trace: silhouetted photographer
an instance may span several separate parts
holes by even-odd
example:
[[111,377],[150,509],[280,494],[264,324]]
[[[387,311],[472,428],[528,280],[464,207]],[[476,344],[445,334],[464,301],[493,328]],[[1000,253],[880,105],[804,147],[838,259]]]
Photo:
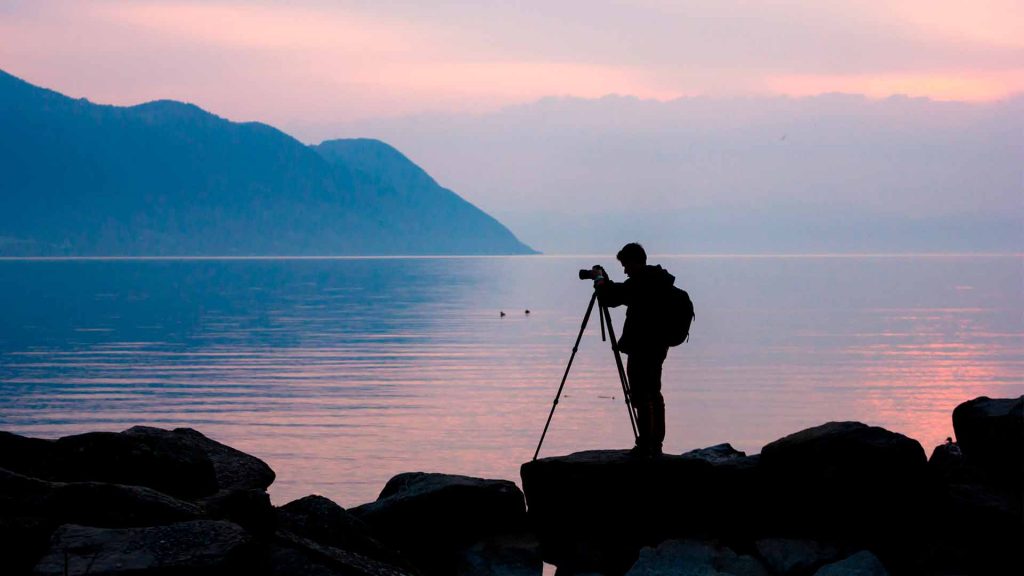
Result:
[[[692,302],[686,292],[674,286],[674,277],[659,266],[648,266],[646,254],[641,245],[630,242],[616,255],[629,279],[622,283],[612,282],[602,266],[579,270],[579,279],[593,281],[594,289],[533,458],[537,459],[553,417],[582,338],[596,303],[603,341],[607,330],[635,442],[632,455],[649,459],[661,454],[665,433],[665,408],[661,388],[662,366],[669,348],[687,340],[694,313]],[[617,340],[608,308],[627,304],[626,318],[621,339]],[[623,366],[621,352],[628,355],[628,367]]]
[[675,277],[660,266],[648,265],[646,252],[639,243],[631,243],[624,246],[616,256],[628,278],[622,283],[613,282],[599,265],[593,268],[595,288],[600,302],[605,307],[627,306],[625,320],[618,344],[618,350],[628,356],[626,371],[631,404],[635,412],[637,437],[633,453],[644,458],[661,454],[665,433],[665,404],[661,389],[662,368],[669,348],[686,340],[693,315],[692,305],[687,294],[674,286]]

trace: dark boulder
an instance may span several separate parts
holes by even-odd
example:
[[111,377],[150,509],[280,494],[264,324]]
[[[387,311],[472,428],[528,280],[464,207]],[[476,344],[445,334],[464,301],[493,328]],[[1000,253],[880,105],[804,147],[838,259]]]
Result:
[[953,423],[958,441],[936,447],[928,464],[934,491],[928,519],[931,546],[928,563],[938,572],[959,572],[1000,573],[1005,566],[1015,566],[1024,571],[1024,483],[1020,475],[1024,456],[1024,397],[1013,399],[994,399],[980,397],[957,406],[953,413]]
[[766,501],[768,516],[773,519],[775,533],[798,538],[825,539],[849,543],[858,547],[875,549],[873,544],[883,542],[890,544],[889,553],[913,557],[923,535],[919,521],[928,503],[925,487],[927,480],[927,463],[923,449],[917,441],[879,427],[872,427],[856,422],[831,422],[787,436],[764,447],[759,464],[768,494]]
[[351,509],[352,514],[367,524],[382,542],[397,549],[425,572],[435,574],[448,574],[454,571],[459,551],[479,539],[494,535],[521,530],[525,525],[526,514],[523,494],[514,483],[504,480],[491,480],[452,475],[416,472],[397,475],[388,482],[376,501]]
[[53,521],[48,519],[31,516],[20,516],[5,512],[0,515],[0,564],[3,568],[0,573],[15,575],[31,573],[32,568],[48,548],[51,535],[55,528]]
[[203,513],[200,507],[145,487],[89,482],[74,482],[68,483],[52,482],[31,478],[0,469],[0,514],[7,516],[35,517],[45,519],[55,525],[72,523],[101,527],[136,527],[173,523],[200,518]]
[[266,492],[260,489],[226,489],[197,501],[209,518],[229,521],[242,526],[251,533],[261,535],[271,533],[276,529],[275,511]]
[[949,438],[946,443],[936,446],[928,460],[928,470],[933,480],[944,483],[971,481],[974,475],[966,465],[960,447]]
[[41,576],[61,576],[65,574],[88,574],[92,576],[120,576],[152,574],[212,575],[253,573],[251,538],[240,526],[220,521],[198,520],[156,527],[120,529],[109,529],[72,525],[61,526],[54,535],[48,551],[35,567],[34,574]]
[[931,547],[927,556],[933,572],[994,574],[1005,573],[1004,567],[1015,566],[1024,574],[1024,517],[1021,493],[977,483],[948,484],[932,505],[929,530]]
[[156,439],[179,444],[186,450],[204,454],[212,463],[216,479],[218,490],[265,490],[275,481],[275,474],[271,468],[260,459],[213,440],[191,428],[178,428],[171,431],[153,427],[135,426],[123,432],[124,435],[140,438]]
[[842,557],[842,553],[837,546],[826,544],[811,540],[802,540],[769,538],[756,541],[756,548],[759,555],[774,574],[782,576],[809,574],[815,569]]
[[455,573],[459,576],[536,576],[542,573],[543,565],[537,540],[531,533],[507,534],[485,538],[464,549],[459,555]]
[[411,569],[406,560],[394,551],[372,537],[369,526],[329,499],[316,495],[311,495],[291,502],[276,509],[277,524],[281,530],[286,530],[322,545],[352,552],[396,566]]
[[65,482],[81,482],[90,481],[149,487],[179,498],[196,499],[212,495],[219,490],[266,489],[274,479],[274,472],[261,460],[214,441],[191,429],[164,430],[157,428],[137,426],[120,433],[96,432],[69,436],[54,440],[28,438],[0,431],[0,467],[25,475],[47,480]]
[[281,531],[270,541],[265,553],[265,572],[270,576],[416,576],[415,572],[366,557],[354,552],[323,545],[290,532]]
[[735,464],[740,465],[750,462],[747,458],[744,452],[736,450],[728,443],[724,443],[705,448],[692,450],[682,454],[682,458],[689,458],[696,459],[708,462],[712,464]]
[[0,430],[0,468],[28,476],[46,479],[52,479],[55,473],[57,454],[56,442],[51,440],[27,437]]
[[927,503],[925,454],[919,443],[900,434],[854,422],[833,422],[793,434],[768,445],[759,456],[747,457],[726,444],[652,460],[633,460],[626,451],[593,451],[524,463],[521,472],[532,525],[540,538],[545,560],[571,571],[597,571],[620,574],[634,562],[640,548],[669,539],[689,538],[712,539],[743,545],[767,537],[836,541],[850,547],[867,548],[879,542],[890,545],[881,549],[908,567],[919,559],[922,511]]
[[922,477],[926,460],[924,450],[918,442],[903,435],[857,422],[831,422],[806,429],[770,443],[762,449],[760,464],[765,470],[784,471],[790,476],[803,475],[807,481],[847,482],[851,479],[868,481],[873,484],[890,481],[918,480]]
[[740,538],[752,536],[761,520],[759,510],[762,499],[758,481],[757,457],[747,457],[719,446],[678,456],[669,455],[653,460],[636,460],[626,450],[588,451],[536,460],[522,465],[521,476],[528,503],[531,526],[540,539],[544,560],[568,571],[596,571],[621,574],[634,563],[641,547],[653,545],[667,538],[697,537]]
[[214,493],[217,487],[213,464],[204,452],[194,450],[166,437],[134,437],[125,433],[93,432],[60,438],[54,441],[25,438],[6,433],[0,436],[0,467],[25,475],[47,480],[65,482],[81,482],[90,481],[149,487],[177,497],[194,498]]
[[861,551],[842,560],[825,566],[816,572],[813,576],[888,576],[888,572],[883,564],[875,555],[868,551]]
[[960,404],[953,411],[953,425],[958,444],[968,464],[985,472],[993,483],[1018,489],[1024,484],[1024,396],[1014,399],[994,399],[982,397]]
[[626,576],[768,576],[769,572],[757,559],[751,556],[738,554],[729,548],[713,542],[690,540],[668,540],[655,547],[647,547],[641,550],[637,562],[627,571]]
[[60,438],[56,441],[60,463],[60,481],[94,481],[144,486],[181,498],[194,498],[213,493],[217,488],[213,465],[204,452],[195,450],[169,437],[139,437],[123,433],[93,432]]

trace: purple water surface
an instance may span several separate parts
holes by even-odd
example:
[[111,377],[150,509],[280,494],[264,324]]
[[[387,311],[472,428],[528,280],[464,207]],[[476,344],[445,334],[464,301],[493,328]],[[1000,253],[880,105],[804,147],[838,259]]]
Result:
[[[135,426],[190,427],[266,460],[279,475],[270,492],[276,505],[315,492],[348,507],[373,500],[391,475],[414,469],[518,480],[518,467],[533,455],[591,294],[590,283],[577,280],[576,270],[601,262],[618,280],[622,272],[612,257],[529,256],[485,258],[0,261],[0,429],[43,437]],[[927,452],[953,433],[950,415],[957,403],[979,396],[1006,397],[1024,395],[1024,299],[1021,255],[943,256],[667,256],[650,258],[668,268],[694,299],[697,315],[690,342],[670,351],[664,379],[668,424],[666,451],[679,452],[723,442],[752,454],[780,436],[832,420],[859,420],[919,439]],[[633,440],[609,344],[601,341],[596,320],[588,327],[540,455],[547,456],[587,449],[629,447]],[[618,328],[623,311],[612,310]]]

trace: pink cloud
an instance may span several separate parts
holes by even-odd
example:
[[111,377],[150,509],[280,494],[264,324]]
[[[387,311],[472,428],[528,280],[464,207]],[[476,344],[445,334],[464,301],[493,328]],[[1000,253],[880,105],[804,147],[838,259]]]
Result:
[[266,50],[329,50],[337,54],[415,57],[421,54],[428,39],[427,33],[411,23],[387,21],[338,9],[315,9],[292,5],[275,6],[209,2],[208,3],[178,2],[99,3],[91,6],[90,10],[98,19],[112,21],[172,38],[179,42],[194,42],[227,49]]
[[740,0],[695,1],[687,4],[649,0],[627,6],[606,2],[561,3],[540,9],[527,2],[517,5],[394,4],[212,1],[72,2],[41,0],[0,10],[0,67],[29,80],[73,95],[120,105],[161,98],[185,99],[236,120],[258,119],[277,124],[304,124],[432,112],[485,112],[547,96],[597,97],[615,93],[665,101],[682,95],[731,95],[769,92],[798,96],[837,91],[883,96],[900,93],[944,99],[993,100],[1023,89],[1024,7],[1009,0],[930,4],[915,0],[899,0],[874,7],[851,1],[787,3],[753,8]]

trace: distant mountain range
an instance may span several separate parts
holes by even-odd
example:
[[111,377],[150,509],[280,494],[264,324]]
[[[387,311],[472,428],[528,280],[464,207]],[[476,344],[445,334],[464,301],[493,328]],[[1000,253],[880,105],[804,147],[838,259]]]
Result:
[[535,252],[495,219],[436,182],[422,169],[384,142],[364,139],[326,141],[312,148],[263,123],[233,123],[190,104],[164,100],[128,107],[99,105],[36,87],[0,70],[0,256],[331,255],[523,254]]

